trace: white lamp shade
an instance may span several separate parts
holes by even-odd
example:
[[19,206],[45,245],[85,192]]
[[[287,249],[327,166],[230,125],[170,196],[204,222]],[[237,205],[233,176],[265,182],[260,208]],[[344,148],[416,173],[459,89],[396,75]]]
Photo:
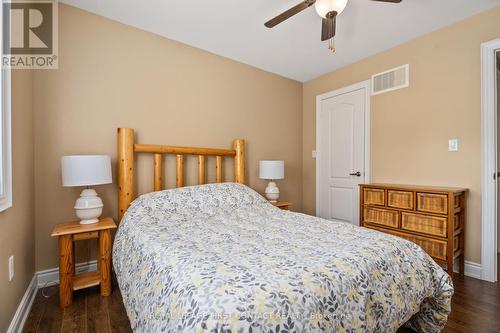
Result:
[[269,180],[273,180],[284,179],[284,161],[274,160],[264,160],[259,162],[259,178]]
[[62,181],[64,187],[83,186],[87,186],[112,183],[111,161],[110,156],[104,155],[74,155],[70,156],[63,156],[61,160],[62,170]]

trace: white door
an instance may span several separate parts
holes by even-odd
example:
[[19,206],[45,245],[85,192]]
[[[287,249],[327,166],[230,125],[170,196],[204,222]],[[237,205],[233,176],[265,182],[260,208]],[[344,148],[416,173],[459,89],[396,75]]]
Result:
[[496,126],[497,144],[496,148],[497,158],[497,165],[496,169],[497,173],[496,175],[497,185],[496,191],[497,205],[496,210],[497,232],[497,253],[500,253],[500,211],[499,213],[500,205],[500,183],[499,179],[500,175],[500,122],[500,51],[496,51],[496,56],[497,60],[496,65],[496,99],[495,97],[496,105],[496,116],[497,122]]
[[365,182],[365,114],[369,105],[369,90],[365,85],[361,87],[357,85],[351,89],[347,88],[340,91],[318,97],[317,116],[318,131],[317,142],[317,188],[317,215],[323,218],[345,221],[359,226],[359,193],[358,184]]

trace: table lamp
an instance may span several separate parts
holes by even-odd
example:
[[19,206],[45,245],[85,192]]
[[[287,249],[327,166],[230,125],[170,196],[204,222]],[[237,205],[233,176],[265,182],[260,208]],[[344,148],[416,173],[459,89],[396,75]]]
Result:
[[269,180],[268,185],[265,190],[265,194],[268,200],[272,202],[277,202],[280,194],[279,189],[274,181],[275,180],[284,179],[284,161],[276,160],[262,160],[259,164],[259,178]]
[[110,156],[104,155],[73,155],[69,156],[63,156],[61,160],[62,170],[62,181],[64,187],[70,187],[85,186],[75,204],[76,215],[81,220],[80,223],[85,225],[97,223],[98,219],[101,215],[103,210],[103,203],[101,199],[97,194],[95,190],[89,187],[93,185],[107,184],[112,183],[111,161]]

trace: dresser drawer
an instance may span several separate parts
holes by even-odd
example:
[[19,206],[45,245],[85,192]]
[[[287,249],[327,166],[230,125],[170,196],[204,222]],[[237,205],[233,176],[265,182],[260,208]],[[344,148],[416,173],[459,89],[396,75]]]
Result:
[[448,214],[448,196],[445,194],[423,193],[417,193],[417,209],[418,211],[434,213],[441,214]]
[[385,191],[382,189],[364,188],[363,191],[363,199],[365,204],[376,205],[380,205],[384,206],[385,204]]
[[406,239],[418,245],[428,254],[435,259],[441,260],[445,261],[447,257],[446,252],[446,247],[447,243],[444,241],[437,240],[429,238],[408,234],[401,232],[373,227],[369,227],[369,228]]
[[387,226],[395,228],[399,228],[399,212],[397,211],[383,209],[366,206],[364,208],[364,222],[366,222],[383,226]]
[[402,212],[401,221],[402,219],[401,229],[423,233],[435,236],[446,237],[447,235],[447,218],[428,215],[424,215],[405,212]]
[[436,259],[445,260],[447,259],[446,253],[446,249],[447,243],[444,241],[435,240],[430,238],[421,237],[413,235],[406,234],[402,234],[397,236],[399,236],[408,240],[418,245],[427,253],[432,257]]
[[387,206],[395,208],[405,209],[412,210],[414,207],[414,196],[413,192],[404,191],[388,190],[387,195]]

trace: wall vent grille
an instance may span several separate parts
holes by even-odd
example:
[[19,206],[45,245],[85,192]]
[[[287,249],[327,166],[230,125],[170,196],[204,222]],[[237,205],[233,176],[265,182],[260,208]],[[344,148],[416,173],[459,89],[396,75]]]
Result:
[[376,74],[372,76],[372,95],[376,95],[395,90],[405,88],[409,86],[409,64],[408,64],[380,73]]

